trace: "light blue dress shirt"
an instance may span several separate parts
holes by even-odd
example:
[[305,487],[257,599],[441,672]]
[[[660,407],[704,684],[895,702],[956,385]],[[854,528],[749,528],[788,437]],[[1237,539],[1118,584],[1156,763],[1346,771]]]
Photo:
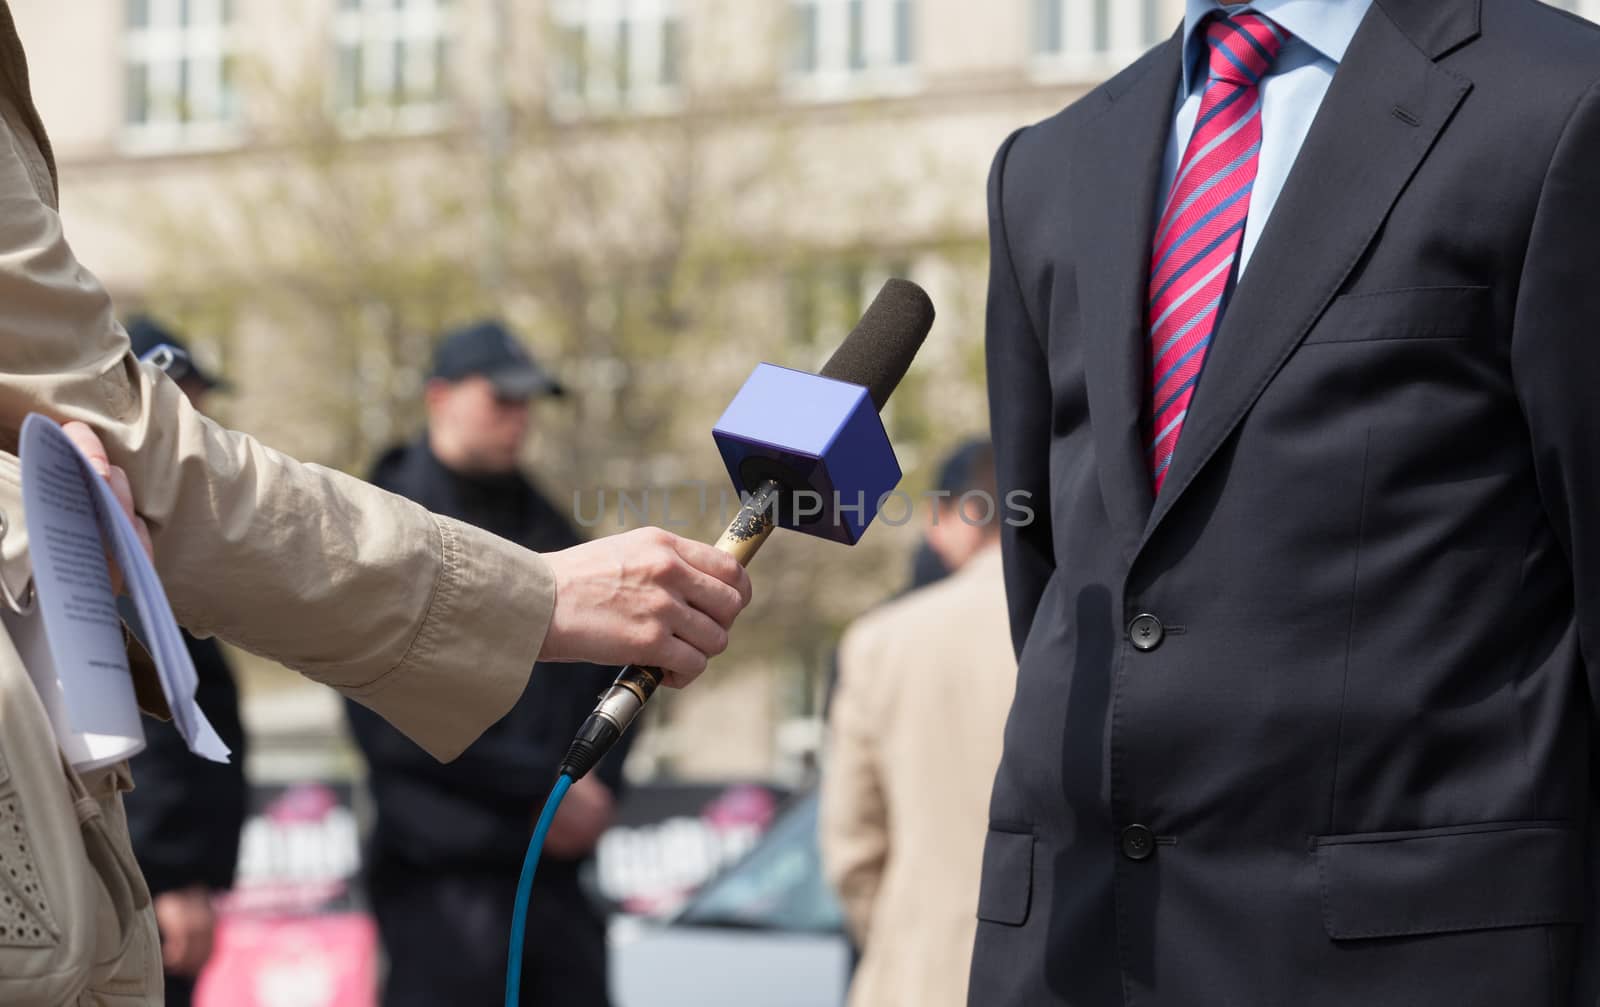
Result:
[[[1262,141],[1237,270],[1242,274],[1338,67],[1372,0],[1256,0],[1248,4],[1222,4],[1231,13],[1248,9],[1272,19],[1292,35],[1262,85]],[[1183,153],[1193,132],[1207,79],[1207,49],[1205,37],[1197,31],[1203,18],[1219,6],[1217,0],[1187,0],[1184,28],[1184,68],[1176,114],[1163,166],[1160,206],[1164,208]]]

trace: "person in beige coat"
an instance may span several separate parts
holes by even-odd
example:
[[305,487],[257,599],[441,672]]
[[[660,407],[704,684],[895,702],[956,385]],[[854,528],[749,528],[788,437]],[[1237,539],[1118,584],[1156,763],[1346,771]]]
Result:
[[1016,677],[1001,568],[999,527],[1006,514],[994,497],[993,453],[986,441],[963,446],[946,465],[939,487],[950,494],[928,529],[928,540],[953,574],[865,615],[848,629],[841,643],[821,795],[820,841],[826,873],[844,908],[848,928],[863,952],[850,990],[851,1007],[965,1007],[989,797]]
[[[669,669],[668,684],[685,685],[726,645],[728,627],[749,598],[749,582],[735,561],[707,546],[648,528],[543,557],[328,469],[298,462],[196,414],[177,385],[134,358],[102,285],[77,263],[61,231],[52,150],[31,99],[26,63],[9,6],[0,1],[0,520],[0,579],[13,599],[24,603],[32,586],[16,453],[21,422],[33,411],[62,422],[147,530],[153,558],[179,622],[198,635],[215,635],[327,684],[377,711],[437,758],[450,760],[511,706],[537,659],[654,664]],[[79,776],[63,760],[12,633],[22,604],[5,606],[0,635],[0,1003],[13,1007],[154,1005],[161,1002],[161,968],[149,895],[130,853],[120,794],[131,786],[125,763]],[[140,703],[158,714],[165,708],[149,675],[135,673]]]

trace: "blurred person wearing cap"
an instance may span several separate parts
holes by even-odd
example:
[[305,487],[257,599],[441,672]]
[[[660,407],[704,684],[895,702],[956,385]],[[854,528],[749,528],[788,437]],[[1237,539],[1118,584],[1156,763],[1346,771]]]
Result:
[[[0,6],[0,274],[0,557],[0,837],[7,866],[0,879],[0,1002],[9,1007],[149,1007],[163,1000],[160,946],[148,887],[133,858],[121,795],[133,785],[126,762],[81,771],[64,761],[30,672],[45,658],[27,645],[39,632],[18,452],[21,425],[32,412],[60,423],[110,489],[149,552],[178,622],[199,636],[214,636],[328,685],[370,707],[440,761],[456,757],[523,694],[535,661],[631,662],[665,668],[668,686],[686,686],[726,647],[728,628],[750,599],[750,579],[731,556],[660,529],[638,529],[543,555],[326,467],[301,462],[202,416],[171,377],[135,356],[104,286],[75,257],[61,225],[53,151],[32,99],[27,64],[9,4]],[[169,713],[152,665],[132,660],[130,672],[139,702],[150,713]]]
[[[528,837],[572,736],[616,671],[586,665],[556,674],[535,673],[517,704],[451,765],[440,765],[406,737],[364,707],[349,703],[350,724],[368,765],[376,818],[368,843],[367,886],[389,967],[384,1007],[499,1004],[514,893]],[[582,541],[570,521],[518,466],[538,402],[562,398],[565,389],[532,358],[506,326],[491,319],[448,332],[439,343],[425,391],[426,429],[420,436],[381,455],[370,477],[376,485],[540,553],[565,549]],[[623,760],[636,732],[629,732],[597,770],[574,785],[553,824],[531,897],[522,997],[525,1004],[602,1005],[607,1002],[604,922],[579,886],[578,871],[611,821]]]
[[955,450],[941,468],[926,541],[951,574],[875,609],[852,624],[842,638],[822,781],[819,835],[826,875],[842,902],[849,932],[863,953],[850,990],[850,1007],[958,1007],[965,1004],[989,796],[1015,683],[1016,661],[1011,651],[998,536],[1003,516],[995,491],[993,451],[987,441],[973,440]]
[[[125,808],[134,852],[150,890],[159,930],[167,1007],[185,1007],[192,1002],[195,981],[212,952],[216,921],[212,901],[216,893],[232,888],[246,813],[248,789],[244,774],[246,746],[234,676],[216,641],[183,634],[198,677],[195,699],[233,755],[225,765],[193,757],[173,723],[148,718],[143,722],[146,748],[129,762],[137,787],[126,795]],[[175,381],[196,409],[204,413],[207,395],[228,385],[202,368],[182,339],[168,326],[145,314],[125,323],[133,354],[155,365]],[[117,604],[124,620],[136,632],[140,632],[131,600],[123,596]]]

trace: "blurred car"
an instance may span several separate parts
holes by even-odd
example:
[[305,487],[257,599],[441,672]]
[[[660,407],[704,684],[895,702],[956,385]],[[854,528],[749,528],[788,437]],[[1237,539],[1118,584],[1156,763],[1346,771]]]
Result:
[[675,913],[663,921],[617,916],[611,925],[611,988],[617,1007],[830,1007],[844,1003],[853,957],[839,907],[823,877],[817,839],[818,800],[814,792],[795,801],[747,855],[708,882]]

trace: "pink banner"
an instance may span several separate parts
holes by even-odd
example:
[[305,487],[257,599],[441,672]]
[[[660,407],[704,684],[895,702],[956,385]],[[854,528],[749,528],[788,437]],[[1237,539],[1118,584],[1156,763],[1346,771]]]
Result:
[[357,912],[321,916],[276,918],[226,917],[219,923],[215,952],[203,974],[196,993],[196,1007],[375,1007],[378,957],[376,931],[370,918]]

